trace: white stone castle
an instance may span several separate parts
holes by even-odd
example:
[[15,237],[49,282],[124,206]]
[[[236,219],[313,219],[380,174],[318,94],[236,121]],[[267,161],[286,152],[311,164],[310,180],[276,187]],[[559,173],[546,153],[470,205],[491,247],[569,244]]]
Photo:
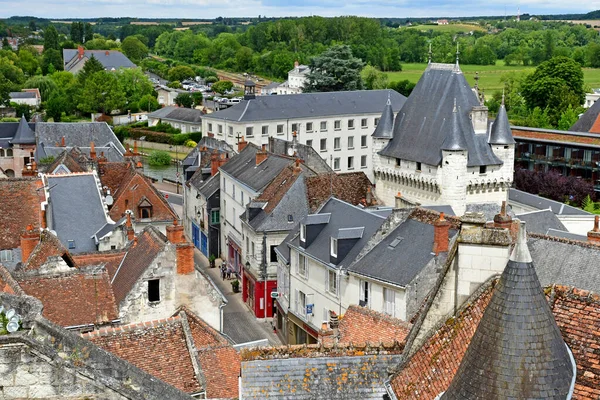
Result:
[[394,206],[400,200],[403,204],[436,205],[450,205],[458,216],[464,214],[469,204],[501,204],[508,196],[508,190],[513,180],[514,150],[515,142],[512,136],[506,110],[503,103],[494,123],[488,122],[488,110],[479,95],[477,86],[472,89],[467,82],[458,64],[439,64],[430,62],[423,75],[399,112],[395,117],[389,100],[372,137],[373,167],[377,196],[385,205]]

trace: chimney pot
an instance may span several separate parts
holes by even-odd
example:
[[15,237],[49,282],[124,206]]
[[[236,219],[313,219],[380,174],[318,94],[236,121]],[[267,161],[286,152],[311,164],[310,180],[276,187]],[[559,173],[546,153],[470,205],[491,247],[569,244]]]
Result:
[[184,230],[183,226],[179,225],[177,220],[174,220],[173,225],[167,226],[166,231],[167,235],[167,240],[171,243],[176,244],[185,243]]
[[91,141],[90,144],[90,157],[92,160],[96,160],[97,157],[96,156],[95,145],[93,141]]
[[27,261],[40,240],[40,234],[39,230],[34,228],[30,223],[26,228],[26,229],[21,235],[20,240],[20,244],[23,264]]
[[594,228],[590,231],[588,232],[587,236],[590,243],[600,244],[600,216],[596,215],[594,221]]
[[450,224],[445,218],[443,211],[438,220],[434,222],[434,240],[432,252],[437,256],[441,252],[447,252],[449,247],[448,245]]
[[238,143],[238,153],[242,151],[247,145],[247,141],[245,141],[245,137],[243,135]]
[[266,150],[266,146],[264,143],[262,146],[262,149],[256,152],[256,164],[257,166],[267,159],[268,155],[267,151]]
[[61,147],[66,147],[66,143],[65,138],[63,135],[61,138]]
[[510,229],[512,225],[512,218],[507,214],[506,207],[506,201],[502,202],[501,210],[499,214],[495,215],[494,220],[494,226],[495,228],[499,228]]

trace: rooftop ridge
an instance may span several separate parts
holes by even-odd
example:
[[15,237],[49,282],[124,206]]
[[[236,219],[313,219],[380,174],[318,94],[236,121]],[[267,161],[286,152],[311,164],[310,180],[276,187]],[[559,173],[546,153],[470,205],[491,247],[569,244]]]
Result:
[[[350,305],[346,313],[351,309],[355,312],[375,318],[379,320],[392,323],[409,329],[413,326],[408,322],[374,310],[356,305]],[[343,319],[343,315],[340,319],[341,320]]]
[[560,237],[537,233],[529,232],[526,235],[530,238],[540,239],[574,245],[585,248],[600,250],[600,243],[589,242],[587,241],[582,241]]
[[166,324],[179,322],[182,318],[178,315],[166,318],[135,323],[113,327],[105,327],[89,332],[83,333],[80,335],[84,338],[93,338],[132,332],[142,329],[142,330],[156,328]]

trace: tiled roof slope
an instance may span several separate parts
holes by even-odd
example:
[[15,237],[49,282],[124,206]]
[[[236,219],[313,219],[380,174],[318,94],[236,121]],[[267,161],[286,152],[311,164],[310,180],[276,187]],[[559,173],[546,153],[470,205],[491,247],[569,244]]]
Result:
[[348,172],[350,173],[330,174],[322,174],[306,178],[306,188],[310,211],[314,212],[331,196],[351,204],[356,205],[361,204],[364,199],[366,199],[368,191],[373,187],[367,176],[362,172]]
[[562,231],[567,231],[567,229],[553,212],[549,209],[543,210],[520,214],[516,215],[516,218],[527,223],[528,232],[543,234],[545,234],[551,229]]
[[525,224],[522,223],[514,249],[493,293],[459,367],[449,387],[441,398],[442,400],[497,399],[567,399],[570,391],[573,375],[573,367],[569,353],[537,277],[526,242]]
[[524,127],[518,126],[512,126],[512,132],[514,137],[524,140],[532,139],[534,141],[549,143],[567,143],[586,146],[596,148],[600,146],[600,135],[592,133],[584,132],[562,131],[550,129]]
[[201,123],[204,113],[200,110],[183,107],[178,107],[170,106],[159,110],[152,113],[147,116],[150,118],[159,118],[167,120],[180,121],[191,123]]
[[84,154],[81,151],[78,147],[74,147],[69,150],[65,149],[53,162],[46,167],[46,173],[50,174],[54,172],[61,164],[65,166],[71,172],[83,172],[87,171],[86,165],[89,161],[88,157]]
[[600,133],[600,130],[594,130],[593,128],[597,121],[600,114],[600,103],[596,101],[591,107],[587,109],[583,115],[569,128],[569,131],[580,132],[585,132]]
[[[113,50],[84,50],[84,57],[88,59],[94,56],[102,65],[105,69],[109,70],[121,68],[134,68],[137,66],[127,58],[124,54],[119,51]],[[78,49],[63,49],[63,58],[65,66],[65,70],[69,71],[78,61]]]
[[126,252],[121,250],[117,251],[113,250],[111,251],[101,252],[85,253],[74,255],[73,256],[74,261],[79,265],[83,266],[94,265],[104,265],[108,273],[111,280],[113,279],[118,268],[126,255]]
[[463,74],[455,65],[430,63],[401,110],[397,114],[395,119],[393,137],[389,144],[379,153],[385,156],[425,163],[431,165],[439,165],[442,160],[442,146],[447,137],[452,131],[452,112],[454,107],[458,109],[457,122],[462,131],[468,152],[468,166],[489,165],[498,165],[503,163],[494,155],[487,141],[487,134],[476,135],[471,124],[470,115],[472,108],[480,105],[476,95],[472,91]]
[[0,264],[0,291],[5,293],[14,294],[20,296],[25,294],[22,289],[18,283],[11,274],[4,266]]
[[98,173],[103,186],[107,186],[111,192],[112,195],[114,196],[124,183],[131,178],[134,173],[134,170],[128,161],[123,162],[113,162],[99,163],[98,168]]
[[20,248],[20,237],[21,233],[28,225],[32,225],[36,229],[40,227],[41,217],[41,203],[44,199],[44,194],[42,188],[42,181],[38,178],[17,178],[13,179],[0,179],[0,227],[0,250]]
[[95,143],[96,147],[103,147],[110,143],[118,149],[121,154],[125,154],[125,149],[111,129],[105,122],[58,123],[40,122],[35,125],[38,146],[42,144],[51,147],[61,143],[63,136],[65,140],[66,147],[72,147],[76,146],[82,148],[89,147],[91,142]]
[[126,256],[112,281],[115,298],[118,304],[124,299],[146,269],[150,264],[164,248],[166,244],[166,237],[151,225],[145,228],[141,233],[137,235],[137,242],[135,241],[128,246]]
[[18,269],[21,271],[27,271],[38,270],[41,266],[47,262],[49,257],[56,256],[63,258],[63,260],[75,268],[79,267],[74,261],[66,248],[54,234],[47,230],[43,230],[40,234],[40,241],[33,250],[28,260],[24,260],[20,267]]
[[395,341],[403,343],[410,330],[411,325],[404,321],[366,308],[355,305],[351,305],[347,310],[339,322],[339,343],[377,343],[382,342],[387,343]]
[[504,96],[502,102],[496,118],[493,123],[491,128],[490,133],[489,143],[499,145],[507,145],[515,143],[512,133],[509,120],[507,115],[507,111],[504,102]]
[[394,119],[394,112],[391,105],[391,100],[389,97],[379,120],[379,122],[372,136],[376,138],[383,138],[390,139],[393,137]]

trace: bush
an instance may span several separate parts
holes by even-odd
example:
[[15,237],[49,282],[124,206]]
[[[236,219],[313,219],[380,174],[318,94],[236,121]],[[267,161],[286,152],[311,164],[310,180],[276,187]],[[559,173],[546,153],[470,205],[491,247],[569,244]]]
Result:
[[169,165],[171,161],[171,157],[169,153],[165,151],[159,150],[155,150],[157,151],[152,151],[149,157],[149,164],[152,166],[164,166]]
[[184,145],[187,147],[194,148],[198,145],[197,144],[195,141],[191,140],[188,139],[185,143]]
[[557,201],[568,203],[574,206],[581,206],[589,195],[592,201],[595,196],[593,184],[580,178],[572,176],[564,176],[555,171],[543,172],[530,171],[525,169],[516,169],[514,181],[517,189],[521,190]]

